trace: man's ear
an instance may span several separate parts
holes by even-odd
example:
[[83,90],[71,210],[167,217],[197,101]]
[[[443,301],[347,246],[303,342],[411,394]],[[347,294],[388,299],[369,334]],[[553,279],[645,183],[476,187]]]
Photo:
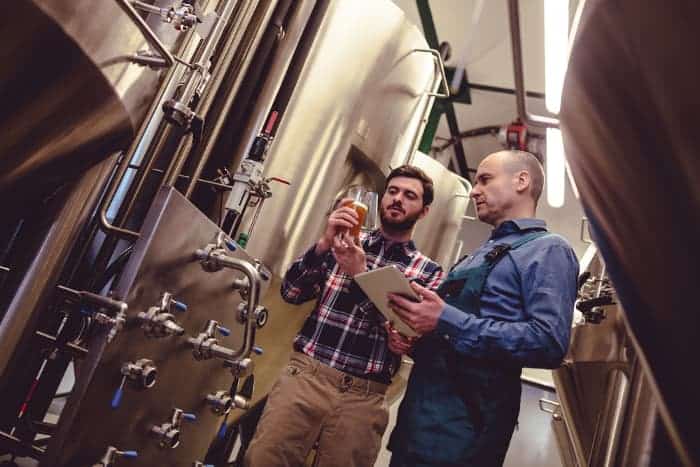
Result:
[[531,178],[529,172],[525,171],[526,170],[522,170],[517,173],[515,181],[516,185],[515,184],[516,192],[520,194],[528,190],[531,184]]
[[424,206],[421,213],[418,218],[418,219],[422,219],[423,218],[428,214],[430,207],[431,206],[428,205]]

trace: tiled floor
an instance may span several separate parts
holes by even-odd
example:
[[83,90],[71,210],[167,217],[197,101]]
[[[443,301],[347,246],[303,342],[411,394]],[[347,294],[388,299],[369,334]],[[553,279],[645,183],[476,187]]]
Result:
[[[550,424],[551,415],[539,410],[539,399],[544,398],[556,401],[556,396],[553,391],[541,388],[524,382],[523,387],[519,425],[515,432],[504,464],[505,467],[562,467],[555,438]],[[390,432],[395,423],[400,399],[390,406],[390,422],[383,440],[383,446],[386,446]],[[383,448],[374,467],[388,467],[391,453]]]

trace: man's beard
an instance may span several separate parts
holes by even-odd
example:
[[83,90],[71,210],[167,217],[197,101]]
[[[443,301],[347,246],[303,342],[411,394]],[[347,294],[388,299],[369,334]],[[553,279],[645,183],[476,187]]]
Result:
[[381,222],[384,229],[392,232],[401,233],[411,230],[414,226],[420,217],[421,212],[415,213],[414,215],[408,216],[401,221],[395,221],[389,217],[385,215],[385,211],[386,210],[382,209],[380,215]]

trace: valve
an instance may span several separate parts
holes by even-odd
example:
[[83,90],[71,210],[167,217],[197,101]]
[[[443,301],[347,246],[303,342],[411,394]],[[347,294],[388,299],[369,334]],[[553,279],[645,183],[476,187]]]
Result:
[[172,6],[168,8],[162,8],[137,0],[131,0],[132,4],[136,9],[159,15],[163,22],[172,24],[175,30],[183,32],[202,22],[196,14],[194,6],[191,2],[184,1],[178,6]]
[[194,463],[193,461],[192,467],[215,467],[214,464],[205,464],[199,461],[195,461]]
[[[269,312],[266,307],[259,305],[255,308],[253,316],[257,328],[261,328],[266,325],[269,317]],[[248,318],[248,302],[241,302],[238,306],[238,319],[240,323],[245,324]]]
[[174,408],[170,421],[164,423],[160,425],[156,425],[152,426],[151,431],[158,439],[160,447],[174,449],[180,444],[180,433],[182,420],[192,421],[196,421],[197,418],[195,414],[191,413],[186,413],[182,410],[178,408]]
[[233,399],[230,395],[228,391],[222,390],[207,395],[206,400],[210,407],[213,413],[218,415],[227,414],[231,409],[234,403]]
[[238,291],[240,295],[243,300],[248,300],[249,296],[249,283],[248,278],[244,277],[235,279],[232,283],[232,288],[237,291]]
[[235,351],[226,347],[218,345],[218,341],[214,336],[216,331],[225,336],[229,336],[231,332],[228,328],[221,326],[216,320],[208,320],[203,331],[195,338],[188,338],[188,342],[193,348],[193,354],[196,360],[203,360],[215,357],[225,359],[233,358]]
[[253,372],[254,368],[254,361],[250,358],[246,357],[239,360],[228,360],[224,361],[224,367],[229,368],[232,375],[236,378],[242,378],[247,376]]
[[80,305],[88,305],[80,307],[80,312],[92,318],[94,322],[110,328],[107,338],[108,343],[112,341],[117,334],[123,327],[126,321],[128,306],[125,302],[90,292],[72,289],[61,285],[56,287],[65,296],[69,303],[74,303]]
[[91,467],[109,467],[113,466],[116,458],[121,457],[130,458],[134,458],[138,456],[137,451],[131,450],[121,451],[116,448],[110,445],[103,456],[98,463],[95,464]]
[[120,371],[123,376],[120,384],[113,396],[111,403],[111,407],[115,409],[119,408],[123,393],[123,389],[126,381],[129,380],[135,383],[139,389],[148,389],[155,385],[157,377],[157,368],[153,365],[153,361],[146,359],[140,359],[134,362],[128,362],[123,364]]
[[179,31],[186,31],[201,21],[195,13],[193,4],[183,2],[178,8],[171,7],[163,12],[163,21],[172,24],[175,29]]
[[256,269],[264,281],[269,281],[272,275],[271,271],[258,259],[254,259],[254,264]]
[[174,319],[174,312],[185,312],[187,309],[187,304],[174,299],[172,293],[164,292],[158,304],[149,308],[147,312],[139,312],[137,315],[138,319],[142,321],[142,328],[146,336],[157,338],[173,335],[180,336],[184,334],[184,329]]

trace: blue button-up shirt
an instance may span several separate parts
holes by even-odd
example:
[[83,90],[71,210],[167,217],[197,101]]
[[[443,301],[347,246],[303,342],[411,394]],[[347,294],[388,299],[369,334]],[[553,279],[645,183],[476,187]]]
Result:
[[[554,233],[528,242],[512,251],[495,266],[488,277],[481,296],[480,317],[462,312],[456,307],[446,304],[439,319],[436,332],[452,343],[458,352],[477,358],[501,358],[515,363],[521,366],[551,368],[558,366],[567,351],[577,288],[578,262],[572,249],[565,239]],[[504,222],[493,231],[491,237],[471,255],[457,265],[456,269],[475,267],[483,263],[485,255],[500,243],[513,243],[523,235],[532,231],[546,229],[545,221],[537,219],[519,219]]]

